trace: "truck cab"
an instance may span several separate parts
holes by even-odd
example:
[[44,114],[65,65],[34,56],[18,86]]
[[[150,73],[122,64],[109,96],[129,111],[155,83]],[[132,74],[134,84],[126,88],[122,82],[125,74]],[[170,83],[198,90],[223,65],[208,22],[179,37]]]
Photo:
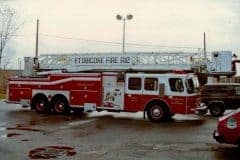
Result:
[[193,74],[177,74],[173,73],[159,74],[137,73],[127,73],[126,75],[125,96],[124,100],[125,104],[125,111],[146,111],[149,119],[153,121],[164,120],[169,118],[176,113],[185,114],[189,114],[194,113],[197,103],[197,98],[199,98],[198,89],[199,89],[199,85],[197,77]]
[[212,116],[221,116],[227,108],[228,109],[236,109],[240,107],[240,84],[238,83],[212,83],[210,84],[206,84],[201,87],[201,95],[200,102],[204,103],[208,108]]

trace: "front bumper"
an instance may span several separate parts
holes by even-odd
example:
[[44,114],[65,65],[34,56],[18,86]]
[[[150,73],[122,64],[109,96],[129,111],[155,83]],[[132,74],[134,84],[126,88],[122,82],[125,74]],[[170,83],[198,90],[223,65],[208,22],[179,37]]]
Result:
[[224,142],[224,137],[218,133],[219,132],[215,130],[213,133],[213,137],[217,142],[222,143]]
[[205,115],[208,111],[208,106],[207,108],[206,104],[202,103],[198,103],[197,106],[197,108],[195,110],[195,114],[200,115]]

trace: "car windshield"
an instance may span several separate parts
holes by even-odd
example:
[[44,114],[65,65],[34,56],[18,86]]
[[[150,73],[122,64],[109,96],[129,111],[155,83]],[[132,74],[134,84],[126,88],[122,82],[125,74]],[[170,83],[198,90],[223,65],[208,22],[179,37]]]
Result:
[[196,77],[192,77],[186,80],[187,92],[190,93],[197,93],[199,90],[199,83],[197,78]]

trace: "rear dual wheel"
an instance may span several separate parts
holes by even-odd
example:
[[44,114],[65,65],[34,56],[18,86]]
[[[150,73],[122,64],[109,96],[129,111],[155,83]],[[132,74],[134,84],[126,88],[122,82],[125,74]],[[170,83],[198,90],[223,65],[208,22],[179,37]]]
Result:
[[57,98],[56,98],[51,101],[51,108],[52,108],[54,113],[59,114],[69,114],[70,112],[70,108],[68,104],[68,102],[65,98],[61,97]]
[[65,97],[59,97],[53,98],[50,104],[46,96],[42,95],[41,95],[34,97],[32,104],[32,108],[35,109],[36,112],[41,113],[49,113],[52,109],[54,113],[59,114],[69,114],[70,112],[70,108],[68,104],[68,102]]
[[46,113],[50,111],[49,103],[47,98],[45,97],[46,96],[40,95],[34,98],[32,104],[32,108],[35,109],[36,112],[41,113]]

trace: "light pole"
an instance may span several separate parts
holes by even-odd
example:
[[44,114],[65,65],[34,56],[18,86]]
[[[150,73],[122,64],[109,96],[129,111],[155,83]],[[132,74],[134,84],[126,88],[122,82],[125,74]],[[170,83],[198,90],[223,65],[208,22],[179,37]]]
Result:
[[120,15],[118,15],[116,16],[117,20],[123,20],[123,35],[122,50],[123,54],[125,54],[125,26],[126,20],[130,20],[134,17],[133,16],[132,14],[129,14],[125,17],[124,17]]

